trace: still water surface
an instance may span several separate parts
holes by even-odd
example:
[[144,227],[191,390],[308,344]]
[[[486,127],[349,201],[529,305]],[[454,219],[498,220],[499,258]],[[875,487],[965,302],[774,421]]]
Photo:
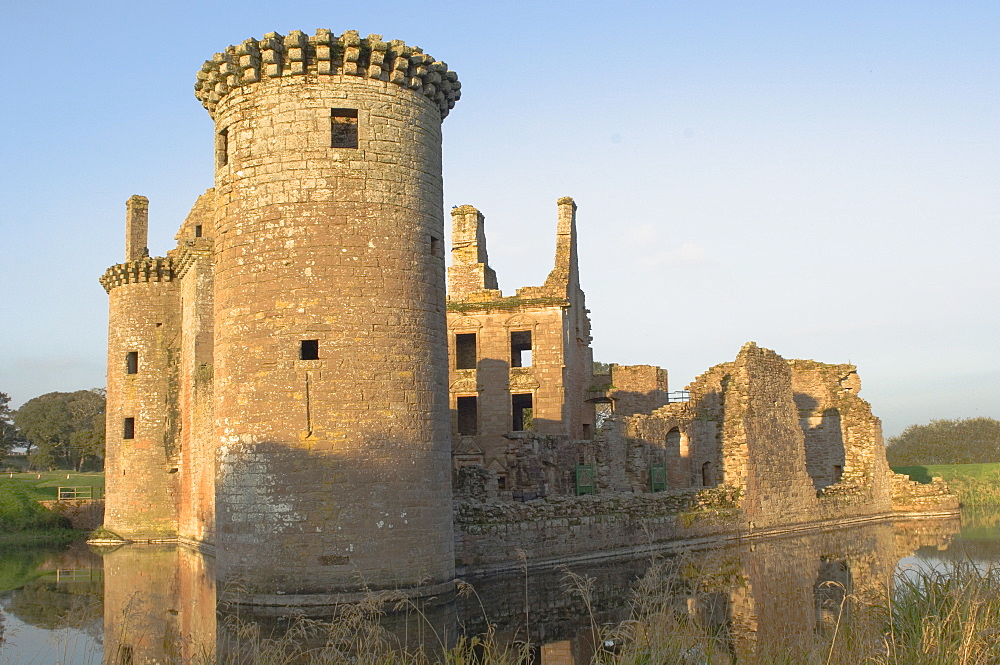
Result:
[[[0,664],[93,665],[108,661],[138,663],[190,658],[224,649],[234,622],[250,620],[279,633],[291,620],[276,610],[259,615],[218,601],[225,595],[214,580],[212,560],[186,549],[169,546],[131,546],[98,553],[81,544],[62,549],[15,549],[0,552],[0,602]],[[885,588],[899,572],[918,567],[945,569],[958,560],[990,565],[1000,564],[1000,513],[1000,509],[964,511],[960,519],[899,521],[727,547],[684,555],[684,569],[702,581],[697,585],[676,585],[674,602],[706,624],[738,626],[764,640],[816,633],[833,620],[830,608],[838,606],[837,590],[847,587],[856,590]],[[383,617],[383,624],[402,645],[428,639],[450,641],[458,634],[480,634],[491,624],[500,639],[541,645],[542,664],[568,662],[558,654],[571,652],[583,660],[592,646],[592,625],[614,625],[629,617],[638,580],[651,568],[647,559],[524,573],[499,579],[469,579],[475,591],[441,602]],[[317,618],[329,618],[329,610],[313,610]]]

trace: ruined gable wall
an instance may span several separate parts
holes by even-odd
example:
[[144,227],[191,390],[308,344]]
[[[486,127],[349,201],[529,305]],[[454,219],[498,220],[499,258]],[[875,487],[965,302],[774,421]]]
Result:
[[[891,509],[891,474],[886,461],[880,420],[872,414],[870,405],[858,395],[861,385],[855,366],[847,364],[827,364],[809,360],[790,360],[789,364],[792,371],[793,388],[806,441],[807,468],[817,488],[823,488],[823,496],[839,496],[858,495],[855,509],[881,513]],[[839,478],[835,467],[840,467]]]
[[815,491],[805,468],[804,436],[799,426],[797,409],[793,398],[791,372],[787,362],[772,351],[758,347],[753,342],[744,345],[736,359],[726,393],[722,445],[726,473],[723,483],[745,488],[744,511],[746,519],[759,527],[785,523],[807,521],[814,516],[816,505]]

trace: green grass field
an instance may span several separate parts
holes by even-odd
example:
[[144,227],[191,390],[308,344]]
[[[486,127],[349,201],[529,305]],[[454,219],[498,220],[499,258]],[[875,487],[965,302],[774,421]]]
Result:
[[941,477],[959,497],[962,504],[967,506],[982,505],[1000,505],[1000,463],[982,463],[976,464],[932,465],[920,466],[892,467],[895,472],[908,475],[911,479],[920,482],[930,482],[931,477]]
[[42,541],[51,542],[63,542],[78,538],[80,533],[69,529],[67,521],[40,505],[38,501],[56,499],[59,487],[92,488],[92,495],[103,497],[104,473],[76,473],[64,471],[0,474],[0,546],[33,543]]
[[0,483],[13,481],[21,484],[35,500],[44,500],[57,499],[58,487],[94,487],[95,497],[103,497],[104,483],[104,472],[96,472],[78,473],[65,470],[61,471],[51,471],[12,473],[6,473],[0,474]]

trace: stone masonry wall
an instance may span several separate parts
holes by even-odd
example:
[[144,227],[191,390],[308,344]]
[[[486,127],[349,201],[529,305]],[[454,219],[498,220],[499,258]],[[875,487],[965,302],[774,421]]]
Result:
[[181,461],[178,480],[182,498],[178,506],[179,536],[184,539],[199,542],[214,542],[215,512],[215,458],[213,388],[213,356],[214,338],[213,297],[214,285],[213,246],[215,199],[213,190],[209,190],[198,199],[177,235],[177,276],[180,282],[181,340],[179,371],[179,399],[181,418]]
[[574,556],[608,556],[648,546],[660,545],[682,537],[701,537],[731,531],[736,521],[739,492],[731,487],[707,490],[684,491],[639,495],[606,495],[556,498],[525,503],[460,501],[456,503],[456,550],[460,569],[481,572],[487,569],[508,567],[523,559],[536,563]]

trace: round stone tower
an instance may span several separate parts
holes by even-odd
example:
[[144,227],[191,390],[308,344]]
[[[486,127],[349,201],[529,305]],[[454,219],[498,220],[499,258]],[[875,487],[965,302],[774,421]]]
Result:
[[349,31],[338,37],[322,29],[314,35],[270,33],[219,53],[199,73],[196,93],[216,124],[215,313],[214,373],[218,446],[216,489],[216,546],[221,578],[247,580],[256,595],[336,593],[368,588],[435,588],[454,579],[451,502],[440,124],[460,94],[456,74],[415,47]]
[[179,453],[177,439],[179,421],[172,397],[172,389],[176,382],[176,344],[180,322],[176,305],[178,294],[172,260],[168,257],[150,257],[147,249],[148,199],[137,195],[127,200],[125,262],[108,268],[100,280],[109,295],[109,337],[108,342],[105,475],[106,483],[105,528],[122,538],[138,540],[173,539],[177,534],[176,490]]

